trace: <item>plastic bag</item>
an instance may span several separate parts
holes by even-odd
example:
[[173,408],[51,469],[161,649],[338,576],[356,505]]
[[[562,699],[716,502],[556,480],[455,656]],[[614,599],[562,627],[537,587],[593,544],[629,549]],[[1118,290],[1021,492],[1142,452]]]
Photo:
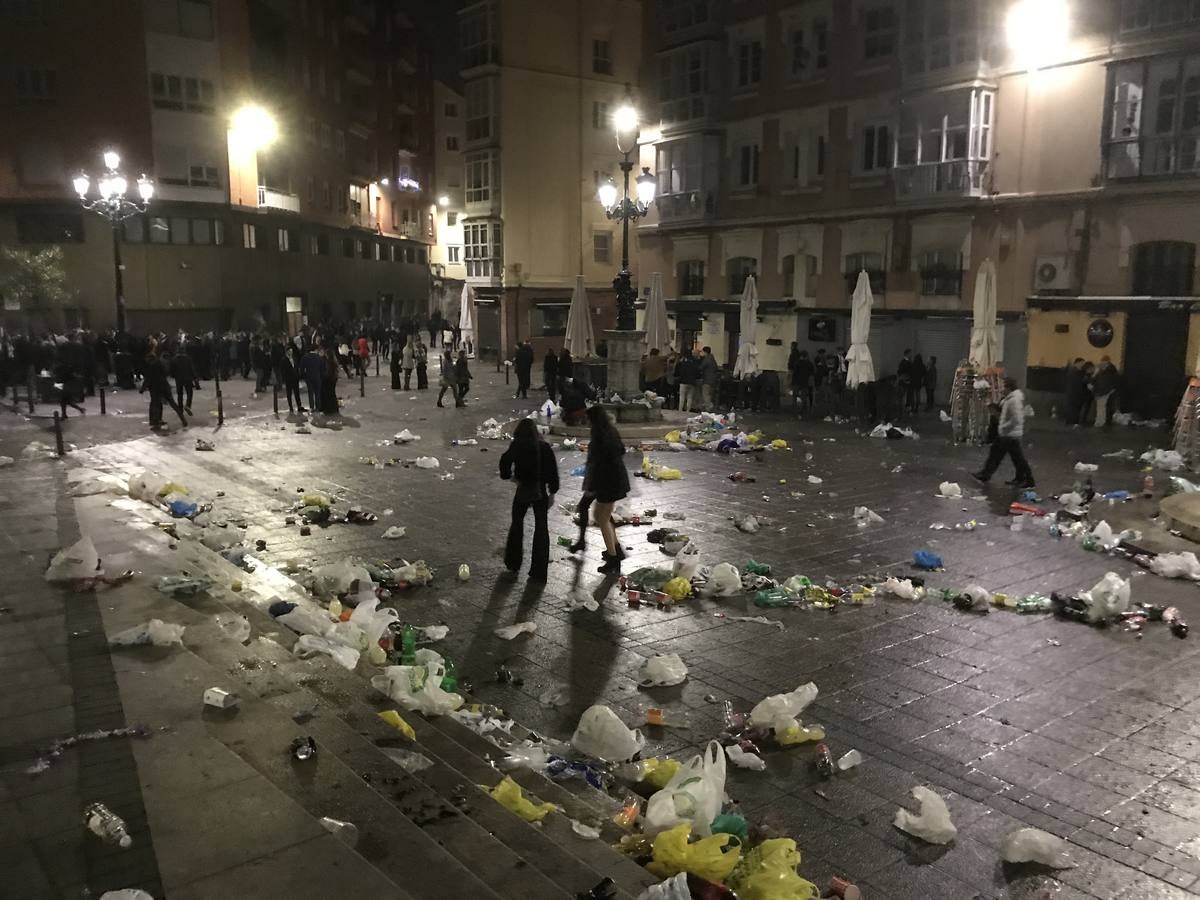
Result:
[[692,591],[691,583],[688,579],[681,577],[673,577],[664,584],[662,590],[675,601],[682,601],[691,595]]
[[680,470],[662,465],[653,461],[649,456],[643,455],[641,470],[650,480],[666,481],[682,479],[682,474]]
[[927,787],[918,786],[911,789],[911,794],[920,803],[919,810],[916,814],[902,807],[898,809],[894,819],[894,826],[929,843],[942,845],[948,843],[956,837],[957,830],[951,821],[948,809],[942,797]]
[[763,771],[767,768],[765,761],[759,756],[753,753],[745,751],[737,744],[732,744],[725,747],[727,757],[735,766],[756,771]]
[[687,677],[687,667],[678,654],[657,655],[647,660],[642,666],[640,672],[641,678],[640,683],[644,686],[672,686],[682,683]]
[[1200,580],[1200,562],[1194,553],[1189,551],[1161,554],[1151,560],[1150,565],[1151,571],[1161,576],[1171,578],[1185,578],[1195,580]]
[[415,464],[416,466],[423,469],[436,469],[440,467],[440,463],[437,458],[426,456],[416,457]]
[[936,554],[931,551],[925,550],[918,550],[913,553],[913,565],[919,569],[926,570],[935,570],[944,568],[942,559]]
[[734,524],[737,529],[745,533],[752,534],[757,533],[760,528],[760,524],[756,516],[752,515],[747,515],[743,516],[738,516],[734,518]]
[[109,646],[123,646],[152,645],[158,647],[166,647],[172,645],[182,645],[182,639],[185,629],[184,625],[164,623],[162,620],[155,618],[113,635],[109,640]]
[[129,480],[128,493],[131,498],[152,503],[156,503],[162,488],[169,483],[166,478],[154,473],[146,472],[134,476]]
[[663,758],[653,757],[643,761],[643,770],[640,780],[659,790],[663,789],[675,776],[682,764],[677,760],[670,758]]
[[95,577],[101,573],[99,556],[90,537],[85,535],[73,545],[58,552],[51,561],[44,575],[46,582],[62,582]]
[[1090,474],[1098,471],[1098,465],[1085,463],[1081,462],[1077,462],[1074,467],[1074,472],[1085,474]]
[[158,591],[173,596],[190,596],[206,591],[213,586],[213,582],[210,577],[202,575],[189,576],[181,575],[161,576],[156,586]]
[[533,634],[537,629],[537,623],[532,621],[528,621],[495,629],[494,634],[498,637],[505,640],[512,640],[522,634],[527,633]]
[[390,526],[382,533],[382,538],[387,539],[399,539],[405,537],[406,533],[406,528],[402,526]]
[[1171,476],[1169,479],[1169,489],[1170,493],[1195,493],[1200,492],[1200,485],[1178,476]]
[[741,900],[817,900],[821,894],[817,887],[797,874],[796,869],[802,860],[795,841],[789,838],[766,839],[744,855],[741,863],[730,877],[729,885]]
[[400,748],[380,747],[381,752],[408,773],[412,774],[433,767],[434,761],[418,752],[408,751]]
[[325,816],[318,820],[322,827],[327,831],[337,837],[344,843],[353,848],[357,845],[359,838],[359,830],[353,823]]
[[122,890],[107,891],[100,896],[100,900],[154,900],[152,895],[140,889],[120,889]]
[[1084,592],[1080,595],[1088,605],[1088,621],[1093,622],[1118,615],[1129,608],[1130,598],[1130,585],[1128,580],[1122,579],[1115,572],[1108,572],[1090,591]]
[[1102,520],[1095,527],[1091,533],[1097,544],[1106,551],[1110,551],[1116,548],[1120,543],[1122,539],[1120,535],[1114,533],[1112,528],[1107,522]]
[[668,444],[673,443],[678,443],[683,440],[683,436],[679,430],[673,430],[665,434],[664,439]]
[[639,894],[636,900],[692,900],[692,895],[687,883],[687,872],[682,872],[658,884],[647,887],[643,892]]
[[226,636],[239,643],[244,644],[250,637],[252,628],[247,617],[233,614],[218,614],[213,618],[216,624]]
[[[421,712],[427,715],[440,715],[449,713],[460,708],[464,702],[460,694],[444,691],[440,685],[445,674],[444,665],[439,658],[413,666],[390,666],[385,668],[382,674],[371,677],[371,683],[374,688],[388,695],[391,699],[407,709]],[[422,659],[421,653],[433,651],[418,651],[418,662]]]
[[729,563],[720,563],[712,569],[709,575],[705,591],[708,596],[723,597],[732,596],[742,590],[740,573],[736,567]]
[[1005,837],[1001,848],[1003,861],[1011,863],[1035,862],[1057,869],[1071,868],[1077,865],[1071,858],[1067,842],[1061,838],[1038,829],[1025,827],[1014,830]]
[[405,444],[416,441],[420,441],[421,437],[413,433],[407,428],[394,435],[393,441],[398,444]]
[[675,553],[672,569],[672,575],[679,578],[690,579],[695,577],[700,567],[700,549],[694,542],[688,541],[682,548]]
[[320,654],[326,654],[333,658],[336,663],[352,671],[356,666],[359,658],[359,650],[341,643],[310,634],[304,634],[298,639],[293,647],[293,654],[302,659],[308,659]]
[[864,527],[870,524],[884,522],[883,518],[873,511],[864,506],[859,506],[854,509],[853,516],[857,520],[859,527]]
[[962,492],[961,487],[956,483],[947,481],[941,483],[939,486],[938,496],[942,498],[962,498]]
[[919,596],[918,590],[909,579],[898,579],[894,577],[889,577],[879,586],[879,590],[885,593],[889,593],[901,599],[910,600],[915,600]]
[[471,573],[469,565],[465,563],[459,565],[457,572],[457,580],[464,582],[469,581]]
[[659,833],[653,842],[653,861],[647,865],[647,869],[657,876],[665,878],[684,872],[690,873],[711,882],[722,884],[733,870],[741,854],[741,842],[732,835],[724,833],[707,836],[695,842],[688,842],[692,828],[690,824],[684,823]]
[[1157,449],[1142,454],[1140,460],[1149,464],[1154,467],[1168,471],[1178,471],[1184,467],[1184,461],[1179,451]]
[[415,732],[412,728],[395,710],[385,710],[378,713],[378,717],[401,733],[404,737],[410,741],[416,741],[416,736]]
[[726,777],[726,758],[722,746],[716,741],[710,741],[702,755],[696,755],[680,768],[664,788],[652,795],[647,804],[643,833],[653,834],[688,822],[697,834],[706,836],[710,833],[712,821],[719,813],[724,800],[724,789]]
[[815,700],[818,694],[818,688],[812,681],[800,686],[792,692],[773,695],[767,697],[754,706],[748,718],[749,724],[760,729],[772,728],[778,733],[799,724],[799,717],[803,710]]
[[355,581],[371,582],[371,576],[367,569],[361,565],[354,564],[348,560],[342,560],[338,562],[313,569],[314,588],[317,594],[341,594],[350,590]]
[[606,705],[597,704],[588,708],[582,715],[571,740],[572,747],[585,755],[611,762],[623,762],[631,759],[645,746],[645,739],[640,731],[627,728],[614,711]]
[[389,606],[380,608],[378,599],[372,596],[370,600],[360,601],[351,614],[349,624],[355,625],[362,631],[365,641],[364,648],[377,643],[387,632],[389,626],[399,618],[397,611]]
[[497,785],[488,791],[489,795],[507,809],[528,822],[539,822],[551,812],[557,810],[557,806],[551,803],[540,803],[536,804],[525,798],[522,788],[507,775]]
[[330,620],[328,614],[320,609],[308,604],[296,604],[293,609],[283,614],[276,616],[275,620],[299,634],[305,635],[326,636],[333,630],[334,623]]

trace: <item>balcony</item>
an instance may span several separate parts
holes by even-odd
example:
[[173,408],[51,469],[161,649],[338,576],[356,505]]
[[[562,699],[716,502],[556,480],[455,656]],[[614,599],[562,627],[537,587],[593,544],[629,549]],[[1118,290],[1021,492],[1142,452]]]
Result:
[[670,194],[659,195],[656,201],[656,206],[660,222],[664,225],[698,221],[712,218],[716,211],[716,193],[709,190],[696,190]]
[[893,171],[897,199],[918,201],[935,198],[968,198],[985,196],[989,162],[985,160],[955,160],[943,162],[918,164],[911,166],[897,166]]
[[275,190],[259,185],[257,208],[300,214],[300,200],[298,195],[294,193]]

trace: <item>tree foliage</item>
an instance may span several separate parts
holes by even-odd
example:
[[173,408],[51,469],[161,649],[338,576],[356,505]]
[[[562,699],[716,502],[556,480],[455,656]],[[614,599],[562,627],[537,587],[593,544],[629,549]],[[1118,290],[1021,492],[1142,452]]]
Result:
[[71,298],[72,294],[68,287],[63,252],[60,247],[51,247],[39,250],[26,250],[10,247],[0,246],[0,296],[6,300],[16,300],[24,311],[42,310],[63,305]]

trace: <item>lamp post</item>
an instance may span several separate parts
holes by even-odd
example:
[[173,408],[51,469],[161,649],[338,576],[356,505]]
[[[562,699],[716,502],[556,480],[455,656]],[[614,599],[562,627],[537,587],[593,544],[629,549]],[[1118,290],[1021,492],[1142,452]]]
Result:
[[648,167],[643,167],[641,174],[636,177],[636,195],[630,196],[630,176],[635,164],[631,157],[637,151],[639,132],[639,115],[628,96],[627,101],[612,115],[617,146],[623,157],[620,167],[623,174],[623,191],[619,197],[617,185],[611,177],[598,189],[599,199],[610,220],[620,220],[622,227],[622,245],[621,268],[613,284],[617,297],[617,331],[634,331],[636,319],[635,309],[636,297],[632,284],[629,260],[629,224],[648,214],[655,195],[656,182]]
[[137,180],[136,185],[140,202],[127,198],[128,182],[125,176],[119,171],[120,155],[111,149],[103,153],[104,171],[97,181],[98,197],[89,201],[90,178],[82,171],[71,181],[84,209],[95,212],[107,220],[112,227],[116,314],[116,330],[123,333],[126,328],[126,315],[123,288],[123,268],[120,243],[120,224],[126,219],[146,212],[154,193],[154,183],[143,174]]

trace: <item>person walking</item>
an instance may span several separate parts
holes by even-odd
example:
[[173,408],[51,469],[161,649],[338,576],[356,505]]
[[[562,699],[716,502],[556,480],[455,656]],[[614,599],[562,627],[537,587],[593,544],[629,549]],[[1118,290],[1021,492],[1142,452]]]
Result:
[[547,353],[543,363],[544,382],[550,402],[555,402],[558,395],[558,357],[551,348]]
[[534,352],[529,341],[519,342],[514,357],[514,366],[518,380],[518,387],[513,399],[521,398],[527,399],[531,378],[531,372],[534,359]]
[[355,342],[355,353],[356,375],[365,375],[368,365],[371,350],[369,341],[364,330],[360,330],[360,333]]
[[1082,409],[1087,391],[1087,387],[1084,372],[1085,359],[1077,356],[1066,368],[1064,379],[1064,406],[1063,413],[1065,423],[1074,426],[1079,424]]
[[926,366],[922,356],[919,352],[913,359],[911,373],[911,379],[907,404],[911,412],[915,414],[920,411],[920,396],[924,385],[926,374]]
[[262,393],[270,383],[270,357],[266,340],[263,338],[255,342],[252,349],[253,363],[256,374],[255,394]]
[[827,404],[830,392],[829,385],[830,367],[824,348],[818,348],[813,361],[814,369],[814,381],[815,395],[822,397],[823,405]]
[[337,353],[331,345],[325,350],[320,381],[320,411],[327,416],[339,416],[340,412],[337,399],[336,388],[338,377],[339,361]]
[[912,387],[913,363],[911,349],[904,349],[902,358],[897,367],[896,376],[897,380],[896,384],[899,403],[902,411],[907,410],[910,406]]
[[321,384],[325,362],[318,348],[314,345],[300,358],[298,366],[300,374],[306,384],[309,401],[309,409],[316,413],[322,410],[322,395]]
[[693,355],[690,349],[685,348],[676,366],[676,380],[679,386],[680,396],[679,411],[692,412],[696,400],[697,388],[701,373],[700,365]]
[[980,483],[987,483],[1007,454],[1011,457],[1016,475],[1008,484],[1022,489],[1035,487],[1034,476],[1023,451],[1022,442],[1025,413],[1025,399],[1014,378],[1007,376],[1004,380],[1005,393],[1000,405],[996,436],[984,466],[980,471],[972,474]]
[[411,377],[415,365],[416,349],[414,336],[410,334],[401,351],[401,364],[404,374],[404,383],[403,387],[405,391],[411,390]]
[[512,442],[499,461],[500,477],[504,480],[516,480],[516,487],[512,507],[512,516],[504,553],[504,563],[509,572],[516,573],[522,565],[523,553],[524,521],[527,512],[532,509],[534,516],[534,529],[529,576],[531,582],[544,583],[547,578],[549,551],[548,509],[559,488],[559,477],[555,455],[549,444],[542,439],[533,420],[525,418],[520,420],[515,429]]
[[926,410],[931,412],[934,408],[935,402],[935,396],[938,380],[937,361],[936,356],[931,356],[926,366],[924,381],[923,385],[926,397]]
[[172,396],[168,376],[168,368],[165,360],[158,356],[152,344],[143,366],[143,380],[138,393],[149,392],[150,396],[149,407],[150,428],[157,430],[163,427],[162,415],[164,403],[174,410],[180,420],[182,427],[188,427],[188,422],[183,412]]
[[1092,377],[1091,384],[1096,406],[1095,417],[1095,426],[1106,428],[1111,427],[1111,417],[1116,405],[1116,392],[1119,382],[1119,372],[1113,364],[1109,356],[1105,355],[1101,359]]
[[400,379],[401,369],[401,355],[402,357],[399,334],[394,334],[390,342],[389,355],[389,369],[391,377],[390,390],[399,390],[403,387]]
[[427,370],[428,356],[428,350],[422,339],[418,337],[416,344],[415,358],[417,377],[417,390],[423,390],[428,389],[428,374]]
[[184,410],[187,415],[192,416],[192,404],[195,379],[195,371],[192,357],[185,350],[181,343],[177,348],[169,363],[170,374],[175,383],[177,405]]
[[625,448],[621,437],[603,406],[595,405],[588,409],[587,416],[591,427],[584,482],[584,492],[595,496],[595,520],[605,542],[604,563],[597,570],[603,574],[619,573],[624,552],[618,541],[612,519],[613,504],[628,495],[630,488],[629,476],[623,459]]
[[299,348],[289,341],[287,347],[281,358],[278,371],[281,382],[285,390],[289,414],[307,412],[302,402],[299,387],[299,375],[297,367],[301,356]]
[[467,350],[460,349],[454,366],[457,386],[456,400],[456,407],[465,407],[465,398],[468,392],[472,378],[469,368]]
[[700,363],[700,367],[703,407],[707,411],[713,411],[716,407],[720,377],[720,370],[712,351],[711,347],[705,346],[703,350],[703,354]]
[[444,409],[443,399],[448,389],[453,399],[457,402],[458,394],[456,368],[452,350],[447,343],[443,341],[443,352],[440,360],[441,364],[440,377],[440,390],[436,406]]
[[792,381],[793,403],[794,407],[799,405],[801,412],[811,413],[814,405],[814,390],[813,386],[814,366],[808,355],[807,351],[801,350],[798,354],[795,367],[792,371]]

